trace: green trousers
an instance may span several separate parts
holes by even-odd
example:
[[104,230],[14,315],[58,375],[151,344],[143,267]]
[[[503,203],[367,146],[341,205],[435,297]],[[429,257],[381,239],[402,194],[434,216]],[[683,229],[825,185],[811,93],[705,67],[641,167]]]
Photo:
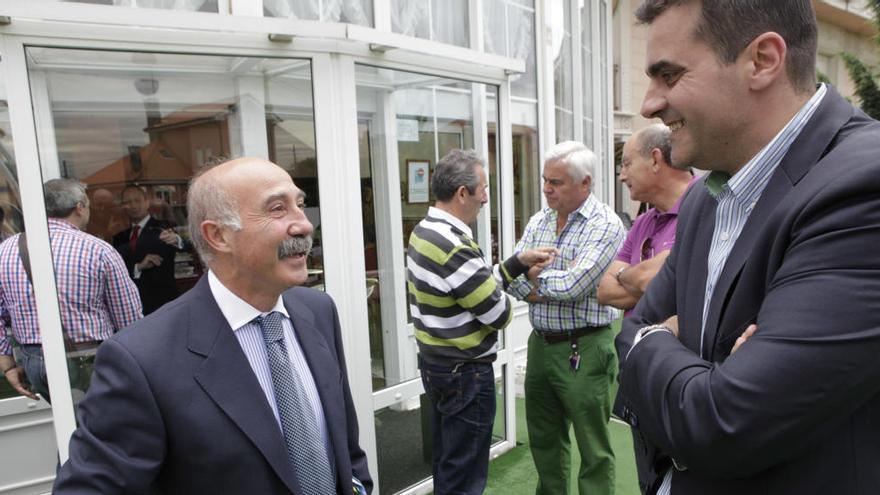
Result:
[[570,483],[570,429],[573,425],[581,462],[578,472],[578,491],[580,495],[613,495],[615,484],[615,465],[608,427],[612,403],[612,383],[616,376],[618,367],[612,328],[607,328],[579,338],[578,345],[581,358],[579,370],[573,371],[569,365],[570,342],[547,344],[532,331],[528,341],[528,359],[525,383],[526,417],[530,447],[538,476],[537,495],[568,495]]

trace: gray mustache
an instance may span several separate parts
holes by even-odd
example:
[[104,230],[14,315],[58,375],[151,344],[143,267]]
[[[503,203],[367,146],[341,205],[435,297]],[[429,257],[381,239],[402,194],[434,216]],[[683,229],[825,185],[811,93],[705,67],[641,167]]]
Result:
[[297,236],[291,237],[282,242],[278,249],[278,255],[279,259],[297,255],[308,255],[312,247],[313,241],[312,237],[310,235],[306,236]]

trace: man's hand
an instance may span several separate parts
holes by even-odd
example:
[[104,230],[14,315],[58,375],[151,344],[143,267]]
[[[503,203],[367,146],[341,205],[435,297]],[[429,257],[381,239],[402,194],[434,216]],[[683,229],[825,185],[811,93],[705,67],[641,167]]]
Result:
[[20,365],[16,365],[12,368],[7,370],[5,374],[6,379],[16,392],[33,400],[39,400],[38,396],[28,388],[29,386],[24,369]]
[[162,230],[159,235],[159,239],[168,244],[172,246],[176,247],[180,246],[180,238],[176,232],[172,228],[168,228]]
[[160,255],[154,254],[147,254],[141,262],[137,263],[136,266],[141,271],[155,267],[159,267],[162,263],[162,259]]
[[541,272],[545,266],[538,265],[534,265],[528,270],[527,274],[527,278],[531,281],[533,285],[538,283],[538,276]]
[[680,337],[679,336],[679,329],[677,315],[674,315],[669,318],[663,322],[663,326],[664,326],[671,330],[671,331],[676,338]]
[[750,324],[747,328],[735,342],[733,347],[731,351],[731,355],[737,351],[757,330],[757,324]]
[[529,266],[539,265],[543,267],[549,265],[558,253],[558,249],[554,247],[538,247],[540,248],[530,249],[517,253],[518,260],[522,263]]

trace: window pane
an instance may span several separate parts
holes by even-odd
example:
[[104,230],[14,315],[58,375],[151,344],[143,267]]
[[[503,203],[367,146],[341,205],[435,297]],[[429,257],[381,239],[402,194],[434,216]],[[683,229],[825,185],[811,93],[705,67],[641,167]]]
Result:
[[327,22],[338,22],[355,24],[373,27],[373,5],[372,0],[263,0],[263,7],[264,15],[268,17],[284,17],[293,19],[316,20]]
[[536,103],[512,99],[511,104],[514,180],[514,238],[517,242],[521,237],[525,227],[532,215],[540,209],[540,201],[542,192],[540,172],[537,117],[538,112]]
[[593,103],[593,89],[596,82],[593,75],[593,66],[594,64],[592,38],[593,31],[592,26],[591,3],[587,2],[581,8],[581,25],[582,29],[581,38],[582,42],[581,47],[581,51],[583,74],[583,107],[584,125],[583,142],[592,149],[594,148],[592,129],[592,124],[594,116]]
[[556,141],[559,142],[573,139],[573,103],[572,72],[572,53],[570,29],[571,20],[569,2],[554,2],[550,3],[551,23],[551,47],[554,59],[554,89],[556,112]]
[[[96,344],[138,317],[138,299],[147,314],[191,288],[203,273],[202,265],[189,240],[185,203],[189,179],[208,163],[234,156],[258,156],[270,159],[288,171],[296,184],[306,193],[306,214],[315,226],[314,249],[309,259],[309,285],[323,289],[323,266],[310,65],[307,60],[44,48],[27,48],[28,66],[41,149],[44,180],[60,177],[76,179],[86,184],[90,214],[86,226],[78,216],[49,219],[63,328],[79,350],[69,362],[75,401],[85,391]],[[70,246],[59,241],[62,237],[76,239],[76,263],[72,263]],[[84,240],[76,229],[85,230],[107,243]],[[135,286],[132,298],[127,290]]]
[[57,0],[63,2],[96,4],[129,7],[193,11],[208,12],[218,12],[218,4],[217,0]]
[[469,47],[468,0],[391,0],[392,32],[464,47]]
[[483,4],[484,33],[484,51],[512,58],[526,60],[526,73],[511,76],[511,95],[537,99],[537,89],[535,49],[535,13],[533,7],[527,8],[506,0],[485,0]]

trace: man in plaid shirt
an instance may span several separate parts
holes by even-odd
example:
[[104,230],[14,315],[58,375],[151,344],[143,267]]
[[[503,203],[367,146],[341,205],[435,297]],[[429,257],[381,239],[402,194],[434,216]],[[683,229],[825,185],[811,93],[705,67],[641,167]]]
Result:
[[[88,385],[95,350],[100,342],[142,317],[142,308],[137,290],[128,275],[124,262],[114,248],[104,241],[84,232],[89,219],[89,201],[84,183],[69,179],[51,179],[44,184],[44,192],[51,247],[57,284],[62,326],[66,334],[65,345],[69,354],[68,367],[73,388],[84,392]],[[50,401],[42,352],[40,332],[34,293],[19,250],[19,233],[0,245],[0,314],[8,314],[14,339],[20,344],[21,362],[17,364],[12,354],[12,346],[4,321],[0,318],[0,371],[18,393],[37,400],[36,392]]]
[[614,457],[609,438],[608,425],[612,400],[611,390],[618,366],[610,324],[619,316],[616,309],[598,304],[596,293],[599,280],[614,258],[625,238],[625,229],[614,211],[591,195],[592,178],[596,156],[580,142],[562,142],[548,150],[543,173],[543,190],[549,206],[531,218],[516,248],[516,253],[539,246],[555,246],[560,252],[549,266],[533,267],[509,286],[508,292],[530,303],[529,314],[533,331],[528,340],[528,360],[525,384],[526,416],[530,447],[538,475],[537,495],[568,493],[570,456],[569,428],[573,425],[581,460],[578,478],[579,494],[610,494],[614,492]]

